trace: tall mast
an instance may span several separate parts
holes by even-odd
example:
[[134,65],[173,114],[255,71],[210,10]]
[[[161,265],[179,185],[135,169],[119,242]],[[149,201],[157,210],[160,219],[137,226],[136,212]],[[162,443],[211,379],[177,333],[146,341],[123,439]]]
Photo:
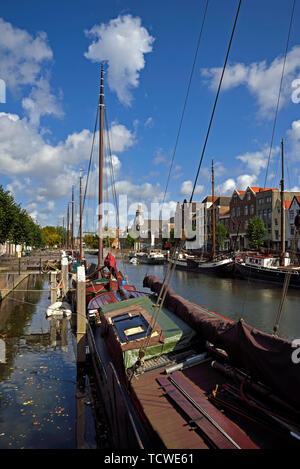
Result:
[[284,265],[285,249],[285,233],[284,212],[284,153],[283,144],[283,140],[282,138],[281,145],[281,152],[282,172],[282,178],[280,182],[281,190],[281,263],[282,267]]
[[215,246],[215,214],[214,195],[214,172],[213,159],[212,161],[212,214],[213,236],[213,242],[212,255],[212,259],[215,260],[215,251],[216,253]]
[[80,170],[80,192],[79,196],[80,202],[79,212],[80,218],[79,222],[80,222],[79,230],[80,234],[80,262],[82,262],[83,258],[83,248],[82,229],[82,170]]
[[72,187],[72,213],[71,230],[71,248],[73,251],[74,247],[74,184]]
[[67,210],[67,233],[66,248],[69,249],[69,227],[70,229],[69,224],[69,203],[68,201]]
[[62,225],[63,223],[62,238],[62,248],[64,248],[65,250],[66,246],[66,242],[65,231],[64,217],[63,216],[63,221]]
[[[99,234],[98,251],[98,268],[103,265],[103,251],[102,232],[103,210],[103,157],[103,121],[104,99],[103,73],[104,75],[103,67],[103,61],[101,64],[100,95],[99,104],[100,108],[99,129],[99,185],[98,208],[99,212],[98,217],[98,225],[99,229],[98,236]],[[101,277],[101,272],[99,272],[99,277]]]

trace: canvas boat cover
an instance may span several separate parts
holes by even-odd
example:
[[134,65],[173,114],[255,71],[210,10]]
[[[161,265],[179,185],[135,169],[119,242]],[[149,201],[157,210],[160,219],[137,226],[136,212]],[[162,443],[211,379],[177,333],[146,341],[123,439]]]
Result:
[[[170,287],[163,305],[188,324],[205,340],[226,351],[229,357],[231,364],[240,368],[249,374],[254,380],[259,381],[270,387],[272,391],[278,394],[288,402],[300,409],[300,363],[296,363],[292,358],[295,349],[290,341],[260,331],[250,326],[241,319],[237,322],[231,322],[219,316],[212,316],[192,303],[177,294]],[[156,276],[145,276],[143,286],[149,288],[154,292],[159,294],[162,284]]]
[[[164,338],[164,342],[157,345],[149,346],[146,350],[145,359],[154,357],[176,350],[180,350],[189,346],[192,342],[197,333],[192,328],[192,327],[171,312],[167,308],[163,308],[157,321],[163,332]],[[140,296],[142,297],[128,299],[119,303],[107,304],[102,304],[100,315],[110,313],[113,311],[118,311],[121,315],[124,309],[128,308],[130,306],[141,306],[152,317],[154,310],[153,306],[155,299],[148,296]],[[137,360],[141,344],[134,349],[123,351],[123,360],[125,369],[129,368],[135,364]]]

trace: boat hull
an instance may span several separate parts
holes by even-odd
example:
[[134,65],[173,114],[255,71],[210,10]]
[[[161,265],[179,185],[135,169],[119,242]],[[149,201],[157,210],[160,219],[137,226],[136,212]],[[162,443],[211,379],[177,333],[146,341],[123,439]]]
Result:
[[151,258],[145,258],[141,257],[139,260],[139,263],[153,265],[161,265],[165,264],[166,260],[167,259],[161,258],[163,259]]
[[217,261],[213,262],[207,261],[199,261],[192,259],[185,259],[183,260],[179,259],[176,264],[176,269],[198,273],[211,274],[225,276],[231,275],[233,269],[234,263],[232,259],[224,259]]
[[[235,276],[240,278],[269,283],[276,285],[283,286],[284,281],[287,270],[254,266],[248,266],[243,263],[239,262],[235,262],[234,268]],[[295,288],[300,288],[300,271],[292,271],[290,279],[289,286]]]

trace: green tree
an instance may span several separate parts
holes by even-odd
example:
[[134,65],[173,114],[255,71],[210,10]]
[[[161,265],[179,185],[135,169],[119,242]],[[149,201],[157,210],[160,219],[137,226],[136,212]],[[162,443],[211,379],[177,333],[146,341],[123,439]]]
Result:
[[128,234],[126,238],[125,243],[127,247],[132,248],[134,247],[135,242],[137,242],[137,239],[133,237]]
[[98,247],[99,239],[98,235],[88,234],[83,237],[83,241],[87,247],[94,249],[97,249]]
[[61,243],[61,238],[58,232],[57,231],[56,227],[52,226],[47,226],[42,228],[42,231],[46,245],[51,247],[62,244]]
[[220,248],[224,243],[228,235],[228,231],[226,227],[223,223],[219,222],[216,224],[215,233],[215,237],[216,245]]
[[9,191],[5,191],[1,185],[0,187],[0,243],[3,244],[8,241],[11,235],[12,230],[18,216],[18,208],[12,196]]
[[249,244],[251,248],[258,248],[258,247],[263,245],[263,239],[266,234],[266,229],[263,220],[259,217],[255,216],[249,220],[248,227],[247,225],[246,235],[249,241]]

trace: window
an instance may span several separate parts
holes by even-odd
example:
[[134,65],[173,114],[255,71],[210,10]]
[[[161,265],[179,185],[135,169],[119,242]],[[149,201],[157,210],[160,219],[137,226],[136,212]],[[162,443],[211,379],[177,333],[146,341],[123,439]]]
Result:
[[251,197],[251,195],[249,191],[247,194],[247,200],[250,201]]
[[290,220],[293,220],[294,218],[294,210],[290,210]]
[[237,202],[237,195],[235,194],[233,198],[234,203],[236,204]]
[[263,218],[266,218],[266,209],[264,209],[263,212]]
[[239,218],[240,214],[240,207],[237,207],[237,215]]
[[267,215],[268,219],[271,219],[271,208],[268,208],[267,211]]
[[278,230],[275,230],[275,237],[277,241],[279,238],[279,234]]
[[278,220],[279,219],[275,218],[275,225],[278,225]]
[[295,233],[294,226],[291,226],[291,235],[294,235]]
[[231,210],[232,216],[235,216],[235,208],[231,208],[233,209]]
[[244,215],[247,216],[248,216],[248,206],[247,204],[244,208]]

